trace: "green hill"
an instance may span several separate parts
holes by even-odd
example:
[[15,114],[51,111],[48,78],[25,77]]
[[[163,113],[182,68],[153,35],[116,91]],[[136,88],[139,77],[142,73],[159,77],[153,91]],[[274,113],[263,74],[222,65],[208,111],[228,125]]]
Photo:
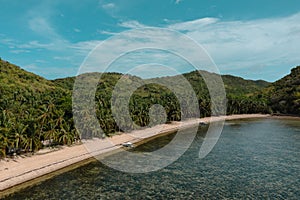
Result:
[[12,111],[16,113],[22,110],[19,108],[35,108],[39,107],[47,101],[53,101],[57,102],[61,98],[65,96],[70,94],[70,91],[63,88],[52,82],[32,73],[26,71],[17,66],[5,61],[1,60],[0,63],[0,108],[3,110],[7,110]]
[[[71,103],[71,93],[70,91],[58,86],[54,83],[32,73],[26,71],[8,62],[1,60],[0,63],[0,155],[4,155],[8,152],[20,151],[31,152],[42,147],[43,145],[43,141],[50,141],[54,144],[71,144],[71,140],[67,142],[67,139],[71,139],[71,133],[72,132],[72,137],[77,137],[74,131],[70,131],[73,129]],[[66,134],[67,130],[70,134]]]
[[[262,97],[262,95],[260,95],[260,91],[270,85],[270,83],[261,80],[257,81],[250,80],[246,80],[242,78],[229,75],[221,75],[224,83],[224,87],[226,91],[227,103],[227,114],[267,113],[271,112],[270,111],[267,105],[267,99]],[[195,71],[183,74],[183,75],[189,82],[193,88],[199,100],[200,110],[201,117],[210,116],[211,111],[210,110],[211,104],[209,92],[203,79],[199,72]],[[156,80],[163,79],[167,83],[171,85],[174,84],[179,84],[177,75],[172,77],[166,77],[151,79],[155,82]],[[212,79],[217,79],[217,74],[206,72],[208,71],[201,71],[201,74]]]
[[[142,80],[141,78],[129,75],[125,75],[130,83],[144,83],[144,85],[134,92],[129,103],[129,108],[131,112],[131,116],[136,125],[144,126],[149,124],[149,109],[154,104],[158,104],[163,105],[167,113],[167,119],[171,121],[176,120],[180,120],[181,110],[178,102],[172,91],[157,84],[146,84],[150,81],[155,83],[162,82],[168,85],[182,86],[181,91],[183,94],[186,92],[185,83],[180,83],[178,76],[172,76],[156,78],[146,80]],[[241,78],[228,75],[222,76],[227,95],[227,114],[254,113],[269,113],[270,111],[267,105],[267,100],[258,95],[259,91],[271,84],[262,80],[258,81],[246,80]],[[97,111],[97,115],[100,120],[101,127],[109,133],[112,133],[119,130],[119,128],[114,122],[111,111],[111,96],[114,89],[115,85],[122,76],[122,74],[116,73],[106,73],[102,75],[101,80],[98,85],[98,89],[96,95],[96,101],[98,106],[101,105]],[[183,75],[193,88],[197,96],[200,109],[200,113],[201,117],[211,116],[211,105],[209,92],[202,77],[196,70]],[[63,79],[57,79],[52,82],[71,91],[76,77],[71,77]],[[134,126],[131,122],[124,120],[122,127],[125,127],[130,130]],[[204,71],[200,71],[213,79],[218,75]],[[186,111],[190,113],[184,116],[194,117],[196,113],[192,111]],[[88,78],[88,75],[80,75],[83,77]],[[108,128],[107,122],[112,123]],[[120,110],[125,109],[120,106]],[[126,95],[126,90],[123,94]],[[189,105],[191,102],[187,102]]]
[[14,65],[2,60],[0,62],[0,67],[1,95],[5,94],[6,95],[10,95],[14,92],[19,90],[24,92],[41,93],[47,91],[54,90],[55,86],[55,84],[51,83],[51,82],[43,78],[32,73],[26,71],[17,66]]
[[252,81],[254,80],[246,80],[240,77],[236,77],[231,75],[223,75],[222,78],[225,85],[226,93],[229,95],[237,95],[235,96],[244,95],[249,95],[253,94],[262,89],[265,88],[270,85],[270,83],[262,80]]
[[275,82],[271,84],[271,86],[266,89],[265,92],[267,95],[269,99],[269,104],[272,109],[274,113],[287,114],[300,115],[300,66],[299,66],[292,69],[290,74]]

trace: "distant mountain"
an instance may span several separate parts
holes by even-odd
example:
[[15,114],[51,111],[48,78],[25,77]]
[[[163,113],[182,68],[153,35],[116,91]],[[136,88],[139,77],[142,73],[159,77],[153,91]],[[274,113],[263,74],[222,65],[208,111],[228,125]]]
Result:
[[[249,95],[257,92],[264,88],[272,84],[268,82],[263,80],[246,80],[240,77],[238,77],[230,75],[221,75],[221,76],[223,80],[226,92],[229,95]],[[206,90],[207,88],[203,79],[200,74],[196,71],[195,71],[187,73],[183,74],[183,75],[193,86],[198,87],[198,90]],[[63,78],[52,80],[53,83],[61,87],[69,90],[73,90],[73,85],[75,81],[75,77],[66,77],[68,78]],[[101,79],[105,78],[104,82],[108,81],[110,79],[116,79],[118,80],[122,75],[123,74],[115,73],[106,73],[109,74]],[[163,79],[171,81],[176,83],[175,78],[176,80],[176,76],[170,76],[168,77],[154,78],[150,80],[153,80],[155,83],[155,79]],[[204,71],[202,71],[202,73],[206,73],[212,75],[211,73]],[[113,77],[113,76],[117,76],[118,77]]]
[[251,80],[246,80],[240,77],[238,77],[230,75],[222,75],[222,78],[225,85],[225,87],[227,94],[232,95],[242,95],[240,94],[246,95],[250,95],[256,93],[262,89],[265,88],[271,84],[271,83],[268,82],[263,80],[255,80],[257,81]]
[[[270,83],[262,80],[255,81],[251,80],[246,80],[240,77],[238,77],[230,75],[221,75],[227,95],[232,96],[234,96],[249,95],[258,91],[270,85]],[[202,82],[204,83],[202,78],[197,71],[184,74],[185,77],[194,85],[196,85],[200,83],[198,82]],[[200,73],[209,74],[210,77],[215,78],[213,77],[218,75],[204,71],[200,71],[202,72]]]
[[[228,114],[249,113],[261,112],[265,113],[269,112],[267,105],[266,99],[261,98],[258,94],[260,91],[271,84],[262,80],[256,81],[250,80],[246,80],[242,78],[229,75],[223,75],[222,77],[228,101]],[[157,102],[153,99],[169,99],[168,101],[174,101],[172,104],[166,104],[167,107],[174,104],[178,106],[178,102],[172,99],[176,99],[173,93],[166,88],[155,84],[148,84],[138,89],[134,94],[134,98],[137,99],[144,98],[138,101],[148,105],[155,103],[162,103],[162,101]],[[199,72],[193,71],[182,75],[192,86],[199,100],[201,116],[210,116],[210,96],[206,85],[202,77]],[[123,75],[119,73],[103,73],[98,86],[98,91],[96,96],[100,99],[106,99],[105,105],[110,103],[110,97],[116,83]],[[129,80],[135,81],[140,83],[150,81],[155,83],[162,82],[168,85],[182,86],[181,92],[185,92],[185,83],[181,83],[179,76],[171,76],[142,80],[141,78],[129,75],[127,75]],[[52,80],[53,83],[68,90],[72,90],[75,79],[75,77],[69,77],[67,78]],[[216,79],[218,75],[204,71],[200,73],[212,79]],[[178,120],[178,111],[172,113],[169,119]]]
[[52,84],[56,85],[65,89],[71,91],[73,90],[73,86],[75,81],[75,77],[65,77],[67,78],[63,78],[52,80],[51,79]]
[[[227,114],[256,113],[269,113],[270,111],[267,105],[267,99],[262,97],[260,93],[263,89],[270,85],[270,83],[262,80],[255,81],[251,80],[246,80],[242,78],[229,75],[222,75],[224,86],[226,91],[227,103]],[[200,74],[213,80],[218,78],[219,75],[205,71],[200,71],[201,73],[197,71],[187,73],[183,74],[183,75],[189,82],[193,88],[199,100],[200,110],[201,116],[209,116],[211,104],[210,97],[208,90],[203,78]],[[171,85],[183,85],[177,81],[179,81],[178,76],[168,76],[170,77],[153,78],[153,82],[161,80]]]
[[274,113],[300,115],[300,66],[299,66],[292,69],[290,74],[275,82],[271,84],[271,86],[266,89],[265,90],[265,94],[268,96],[269,100],[269,104],[271,108]]

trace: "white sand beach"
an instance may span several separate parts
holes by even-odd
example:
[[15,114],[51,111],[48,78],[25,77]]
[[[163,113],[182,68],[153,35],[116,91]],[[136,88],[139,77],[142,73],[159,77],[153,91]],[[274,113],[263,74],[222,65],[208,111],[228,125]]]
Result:
[[[14,159],[6,159],[0,161],[0,192],[20,184],[61,169],[92,157],[91,152],[86,149],[85,145],[76,145],[69,147],[65,146],[57,150],[46,152],[44,153],[45,149],[31,156],[19,156]],[[127,142],[131,142],[133,143],[140,142],[146,139],[170,132],[175,131],[179,128],[183,128],[196,125],[201,122],[209,123],[214,121],[223,120],[221,119],[229,120],[251,118],[265,118],[270,117],[270,115],[256,114],[249,114],[245,115],[237,115],[213,117],[194,119],[186,121],[160,125],[142,130],[134,131],[129,134],[125,134],[125,133],[101,140],[99,139],[97,144],[97,148],[93,149],[93,153],[100,154],[107,153],[122,147],[122,143]],[[99,141],[103,143],[103,145],[99,145]],[[88,141],[92,143],[93,141]]]

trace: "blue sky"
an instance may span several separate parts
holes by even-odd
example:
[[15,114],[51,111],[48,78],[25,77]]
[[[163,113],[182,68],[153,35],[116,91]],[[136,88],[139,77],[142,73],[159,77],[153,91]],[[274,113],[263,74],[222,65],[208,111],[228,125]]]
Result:
[[[231,74],[241,76],[248,79],[262,79],[273,81],[289,73],[290,69],[300,64],[299,48],[300,44],[300,2],[296,0],[254,0],[250,1],[226,0],[121,0],[114,1],[98,0],[81,1],[77,0],[45,0],[41,1],[35,0],[20,1],[14,0],[0,0],[1,5],[0,20],[1,25],[0,36],[0,57],[20,66],[25,69],[50,79],[75,75],[80,65],[87,55],[96,45],[120,32],[135,28],[156,27],[173,29],[187,35],[202,45],[214,61],[222,74]],[[182,71],[190,71],[189,66]]]

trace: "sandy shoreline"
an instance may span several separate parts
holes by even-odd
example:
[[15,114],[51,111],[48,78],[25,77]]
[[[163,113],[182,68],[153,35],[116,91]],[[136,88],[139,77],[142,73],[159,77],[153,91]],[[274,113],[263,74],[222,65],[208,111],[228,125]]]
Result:
[[[46,153],[39,152],[38,154],[28,157],[19,157],[15,159],[3,160],[0,161],[0,198],[2,192],[9,188],[13,188],[17,185],[45,175],[82,161],[92,158],[92,154],[104,154],[120,148],[122,143],[127,142],[136,143],[155,136],[175,131],[179,128],[185,128],[199,124],[201,122],[209,123],[214,121],[218,121],[223,119],[227,120],[255,118],[267,118],[271,115],[253,114],[247,115],[235,115],[194,119],[182,122],[176,122],[169,124],[160,125],[142,130],[134,131],[128,134],[116,135],[110,138],[106,138],[102,140],[98,140],[96,148],[88,151],[85,145],[76,145],[69,147],[63,147],[59,150]],[[283,118],[274,116],[274,118]],[[96,141],[88,141],[92,143]]]

